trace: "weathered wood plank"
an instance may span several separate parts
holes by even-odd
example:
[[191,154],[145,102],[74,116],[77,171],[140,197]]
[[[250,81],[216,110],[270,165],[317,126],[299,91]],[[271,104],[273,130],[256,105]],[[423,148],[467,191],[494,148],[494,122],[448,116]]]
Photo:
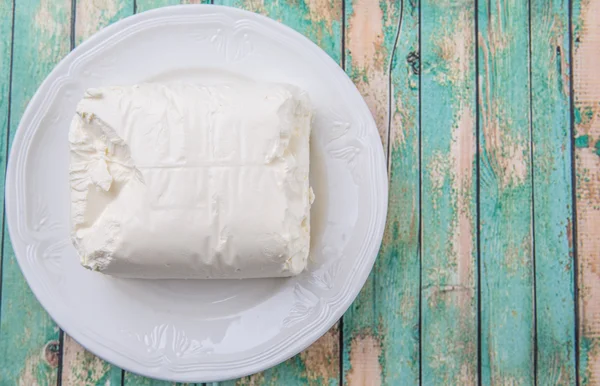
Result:
[[[341,63],[342,41],[342,0],[286,0],[282,1],[272,0],[215,0],[215,4],[232,6],[256,12],[270,17],[283,23],[305,35],[323,49],[337,62]],[[274,384],[297,385],[320,385],[325,384],[334,385],[339,383],[339,330],[337,324],[327,333],[307,350],[282,364],[259,374],[234,381],[221,383],[223,385],[270,385]]]
[[418,106],[419,88],[419,13],[417,1],[401,0],[386,2],[356,0],[346,2],[346,70],[363,95],[377,122],[388,157],[390,187],[387,224],[380,253],[370,277],[362,291],[343,318],[343,384],[358,385],[411,385],[419,383],[419,278],[420,273],[419,254],[419,178],[419,110]]
[[532,0],[530,4],[531,14],[531,106],[534,196],[534,224],[537,331],[537,382],[541,385],[575,385],[575,341],[574,266],[572,241],[573,227],[570,121],[569,19],[568,2],[563,0]]
[[[122,371],[121,369],[111,365],[90,353],[70,337],[65,335],[63,346],[62,376],[61,380],[63,385],[121,385]],[[102,28],[133,13],[133,0],[102,0],[98,1],[78,0],[76,4],[75,15],[75,45],[79,44]]]
[[75,45],[79,44],[94,34],[99,30],[115,22],[133,14],[134,8],[134,0],[76,0],[75,29]]
[[138,0],[136,3],[136,12],[138,13],[149,10],[162,7],[183,4],[210,4],[210,0]]
[[422,284],[421,301],[422,323],[422,376],[424,385],[440,384],[475,385],[478,381],[477,271],[476,154],[476,103],[474,2],[470,0],[449,2],[444,0],[424,0],[421,6],[422,44],[421,124],[422,180],[422,261],[421,276]]
[[579,300],[579,374],[581,383],[585,385],[600,385],[600,239],[598,234],[600,227],[600,78],[597,67],[600,62],[600,23],[598,19],[600,12],[600,0],[574,0],[573,5],[573,60],[574,114],[576,138],[575,143],[576,202]]
[[63,344],[63,364],[61,381],[63,385],[93,385],[120,386],[122,382],[122,371],[120,368],[113,366],[94,355],[85,349],[69,336],[65,334]]
[[[0,384],[13,385],[54,385],[57,381],[57,368],[60,353],[58,328],[36,300],[24,279],[16,261],[7,230],[3,227],[2,298],[0,314]],[[10,131],[9,146],[17,129],[21,117],[27,104],[39,85],[59,60],[70,51],[70,38],[71,0],[32,0],[27,2],[15,2],[14,38],[10,116]]]
[[[11,53],[12,39],[13,15],[13,2],[10,0],[0,0],[0,129],[2,133],[8,132],[9,124],[9,114],[11,62],[12,52]],[[6,163],[8,156],[8,143],[6,135],[0,136],[0,193],[3,203],[5,186],[5,175]],[[0,222],[0,229],[4,229],[4,205],[0,210],[1,217]],[[0,256],[0,279],[2,270]],[[0,296],[0,305],[2,300]]]
[[481,338],[482,384],[532,384],[534,380],[534,327],[532,233],[532,189],[530,141],[529,54],[529,41],[528,2],[519,0],[491,0],[479,2],[478,15],[479,34],[478,39],[480,152],[479,167],[480,201],[481,315]]

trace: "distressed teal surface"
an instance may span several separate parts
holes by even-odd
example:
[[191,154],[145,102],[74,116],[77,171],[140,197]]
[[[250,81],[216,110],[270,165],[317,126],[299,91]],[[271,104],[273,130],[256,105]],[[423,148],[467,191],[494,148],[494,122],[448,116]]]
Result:
[[543,385],[575,385],[575,302],[573,244],[573,222],[570,123],[570,87],[571,75],[569,67],[570,56],[568,8],[568,2],[563,0],[531,0],[531,67],[533,172],[534,182],[534,230],[536,273],[537,353],[537,382]]
[[[575,384],[594,385],[600,380],[600,281],[597,276],[600,221],[600,83],[595,78],[600,31],[594,18],[600,11],[600,0],[492,0],[488,1],[450,0],[223,0],[218,3],[247,9],[279,20],[311,39],[342,65],[363,96],[375,118],[388,160],[390,190],[388,220],[379,258],[366,285],[341,322],[307,350],[273,369],[221,385],[323,385],[502,384]],[[174,385],[124,372],[96,357],[65,335],[61,348],[58,328],[36,301],[20,273],[6,230],[2,250],[0,316],[0,385]],[[5,130],[0,139],[0,171],[5,172],[7,148],[27,104],[42,80],[69,50],[71,38],[71,0],[0,0],[0,126]],[[133,13],[196,0],[77,0],[74,25],[76,45],[103,27]],[[579,299],[575,299],[575,257],[578,261]],[[576,326],[575,302],[579,305],[580,326]],[[572,203],[575,188],[577,211]],[[572,170],[571,151],[577,168]],[[60,353],[63,359],[58,380]]]
[[529,70],[529,19],[527,2],[518,0],[493,0],[488,2],[479,2],[478,17],[479,107],[480,145],[480,217],[479,221],[481,269],[481,352],[482,371],[481,378],[483,384],[534,384],[534,307],[532,217],[532,181],[531,168]]
[[138,13],[157,8],[182,4],[209,4],[211,0],[137,0],[136,3],[136,12]]
[[590,143],[590,140],[589,135],[582,135],[575,138],[575,146],[578,148],[585,148],[589,147]]
[[[2,256],[2,295],[0,313],[0,384],[48,385],[56,383],[59,347],[58,346],[59,330],[34,297],[23,277],[15,258],[7,231],[5,226]],[[70,42],[70,31],[68,22],[71,14],[71,2],[63,0],[51,1],[41,0],[39,1],[16,2],[14,13],[14,37],[12,75],[12,85],[9,130],[9,148],[26,106],[42,81],[58,62],[69,52]]]
[[422,4],[422,86],[421,93],[422,171],[422,268],[421,272],[422,290],[421,294],[422,330],[422,368],[423,384],[445,384],[476,385],[478,380],[477,357],[478,353],[477,330],[477,271],[476,154],[475,44],[474,3],[469,0],[449,2],[441,0],[424,0]]
[[[11,66],[11,56],[13,17],[13,4],[11,0],[0,0],[0,129],[3,133],[8,131],[9,123],[9,101]],[[0,136],[0,172],[1,174],[0,193],[4,198],[4,180],[6,163],[8,156],[7,147],[8,149],[8,142],[5,135]],[[0,222],[0,229],[4,229],[4,205],[0,210],[2,214]],[[0,263],[0,276],[2,269]]]
[[[419,106],[418,45],[419,11],[417,2],[401,1],[373,3],[358,1],[346,1],[346,71],[362,93],[375,117],[388,157],[389,187],[389,209],[383,244],[371,275],[358,297],[343,317],[343,382],[350,385],[375,384],[406,385],[418,384],[419,380],[419,257]],[[388,96],[386,88],[391,85],[392,94]],[[391,107],[391,116],[387,115],[388,103]]]

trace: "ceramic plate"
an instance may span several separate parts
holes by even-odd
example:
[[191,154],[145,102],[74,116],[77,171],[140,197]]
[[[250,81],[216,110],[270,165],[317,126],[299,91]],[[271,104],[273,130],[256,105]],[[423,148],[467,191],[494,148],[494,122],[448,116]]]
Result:
[[[96,355],[124,369],[150,377],[179,381],[214,381],[240,377],[271,367],[302,351],[326,332],[343,314],[363,286],[375,260],[383,234],[387,203],[387,179],[382,145],[372,115],[351,81],[328,55],[300,34],[274,21],[249,12],[217,6],[178,6],[147,12],[126,19],[106,28],[79,46],[56,67],[31,100],[15,136],[8,167],[6,189],[6,211],[10,234],[20,267],[35,295],[61,328]],[[68,127],[78,101],[88,87],[131,84],[146,81],[175,80],[217,82],[236,77],[295,84],[308,91],[316,109],[311,145],[311,183],[317,196],[312,211],[311,257],[308,270],[295,278],[228,281],[131,280],[114,278],[83,269],[69,239]]]

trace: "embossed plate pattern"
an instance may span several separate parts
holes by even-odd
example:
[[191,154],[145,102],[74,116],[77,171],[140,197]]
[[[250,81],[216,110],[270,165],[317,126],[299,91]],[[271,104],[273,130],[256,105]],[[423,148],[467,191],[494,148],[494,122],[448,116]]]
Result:
[[[339,319],[361,289],[374,262],[382,238],[387,206],[387,180],[382,146],[374,122],[364,101],[347,76],[321,49],[293,30],[262,16],[230,8],[211,6],[179,6],[143,13],[117,23],[99,32],[67,56],[43,83],[25,111],[12,147],[6,182],[7,220],[14,249],[25,278],[41,303],[64,330],[92,352],[124,369],[147,376],[183,382],[215,381],[248,375],[275,365],[307,348]],[[77,102],[88,87],[162,80],[216,81],[233,76],[295,84],[307,90],[317,110],[311,142],[311,181],[317,197],[312,212],[311,260],[307,271],[295,278],[230,281],[153,281],[117,279],[83,269],[69,240],[68,127]]]

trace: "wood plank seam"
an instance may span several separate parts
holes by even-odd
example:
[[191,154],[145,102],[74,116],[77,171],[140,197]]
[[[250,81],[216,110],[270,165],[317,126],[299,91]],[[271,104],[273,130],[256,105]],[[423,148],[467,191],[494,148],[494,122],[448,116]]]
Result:
[[[16,0],[12,0],[11,32],[9,69],[8,82],[7,110],[6,114],[7,114],[5,138],[5,152],[3,156],[6,161],[10,152],[9,146],[8,146],[10,135],[11,110],[13,78],[14,45],[15,23],[15,4]],[[1,244],[0,245],[0,319],[1,321],[2,303],[3,273],[2,271],[4,255],[1,250],[4,244],[6,232],[2,231],[2,235],[0,237]],[[4,230],[4,225],[6,220],[4,208],[2,211],[2,221],[0,229]],[[9,162],[5,162],[4,168],[5,166],[4,174],[5,176]]]
[[530,225],[531,239],[532,272],[533,290],[533,382],[534,386],[538,384],[537,376],[538,372],[538,335],[537,331],[538,327],[537,318],[537,287],[536,272],[535,223],[535,175],[533,140],[533,97],[532,92],[533,88],[532,65],[532,48],[533,44],[532,35],[531,4],[532,0],[528,0],[528,38],[529,42],[527,51],[529,67],[529,122],[529,160],[531,167],[530,179],[531,183],[531,202],[530,211],[531,221]]
[[[392,48],[392,51],[389,59],[387,71],[388,85],[388,95],[387,138],[387,149],[386,153],[388,174],[388,179],[391,166],[391,144],[392,108],[393,99],[392,88],[392,68],[396,53],[398,42],[401,34],[404,6],[404,0],[400,0],[399,18],[396,28],[396,34]],[[343,68],[345,71],[345,63],[343,63]],[[342,41],[346,40],[344,36]]]
[[[418,74],[420,69],[418,57],[418,1],[375,2],[356,0],[346,6],[348,32],[346,54],[347,72],[363,95],[377,123],[386,154],[390,189],[388,218],[381,250],[367,283],[344,317],[344,384],[419,384],[419,348],[418,283],[420,272],[418,251],[419,235],[419,217],[418,134]],[[392,83],[392,95],[388,95],[390,78]],[[399,8],[402,8],[402,22],[400,27]],[[388,127],[391,112],[393,125]],[[393,105],[390,113],[390,97]],[[390,56],[395,47],[394,57]]]
[[475,35],[474,43],[475,55],[475,116],[475,133],[477,144],[475,151],[476,185],[476,215],[477,219],[476,242],[477,249],[476,253],[477,265],[477,278],[476,282],[477,288],[477,364],[478,386],[482,386],[482,321],[481,314],[482,308],[481,297],[481,268],[482,264],[481,255],[481,244],[480,221],[481,217],[480,200],[480,196],[481,188],[480,183],[481,177],[480,162],[481,164],[479,139],[481,135],[481,130],[479,117],[480,115],[480,106],[479,101],[481,97],[480,92],[480,85],[478,77],[480,72],[479,63],[479,54],[480,50],[479,43],[479,20],[478,16],[479,0],[474,0],[474,14],[473,12]]
[[423,368],[422,364],[423,360],[423,320],[422,313],[423,275],[422,245],[423,241],[422,221],[423,185],[422,160],[423,158],[422,149],[422,77],[423,71],[422,66],[423,64],[420,58],[423,54],[422,47],[422,9],[421,0],[419,0],[418,13],[418,52],[416,53],[418,62],[418,124],[418,138],[417,142],[418,154],[418,200],[419,202],[418,207],[417,256],[419,276],[418,285],[418,293],[419,295],[417,304],[418,314],[418,381],[421,386],[423,382]]
[[597,75],[596,67],[599,60],[600,25],[597,16],[600,11],[600,0],[575,0],[572,7],[573,17],[573,83],[575,142],[575,165],[576,183],[578,250],[578,278],[579,352],[578,370],[581,384],[600,385],[600,304],[599,300],[600,288],[600,276],[598,272],[600,241],[596,231],[600,228],[600,201],[598,193],[600,186],[600,112],[599,108],[600,100],[599,88],[600,79]]
[[576,165],[575,150],[576,152],[575,139],[576,135],[575,120],[574,67],[573,20],[574,6],[573,0],[568,0],[568,16],[569,26],[568,30],[569,52],[569,72],[571,75],[571,80],[569,83],[569,104],[570,114],[569,130],[571,145],[571,189],[573,218],[572,227],[572,245],[574,265],[573,268],[575,280],[574,285],[574,318],[575,322],[574,329],[575,351],[575,384],[580,386],[580,374],[579,370],[580,362],[580,344],[579,327],[580,323],[579,314],[579,268],[578,235],[577,196],[577,184]]

